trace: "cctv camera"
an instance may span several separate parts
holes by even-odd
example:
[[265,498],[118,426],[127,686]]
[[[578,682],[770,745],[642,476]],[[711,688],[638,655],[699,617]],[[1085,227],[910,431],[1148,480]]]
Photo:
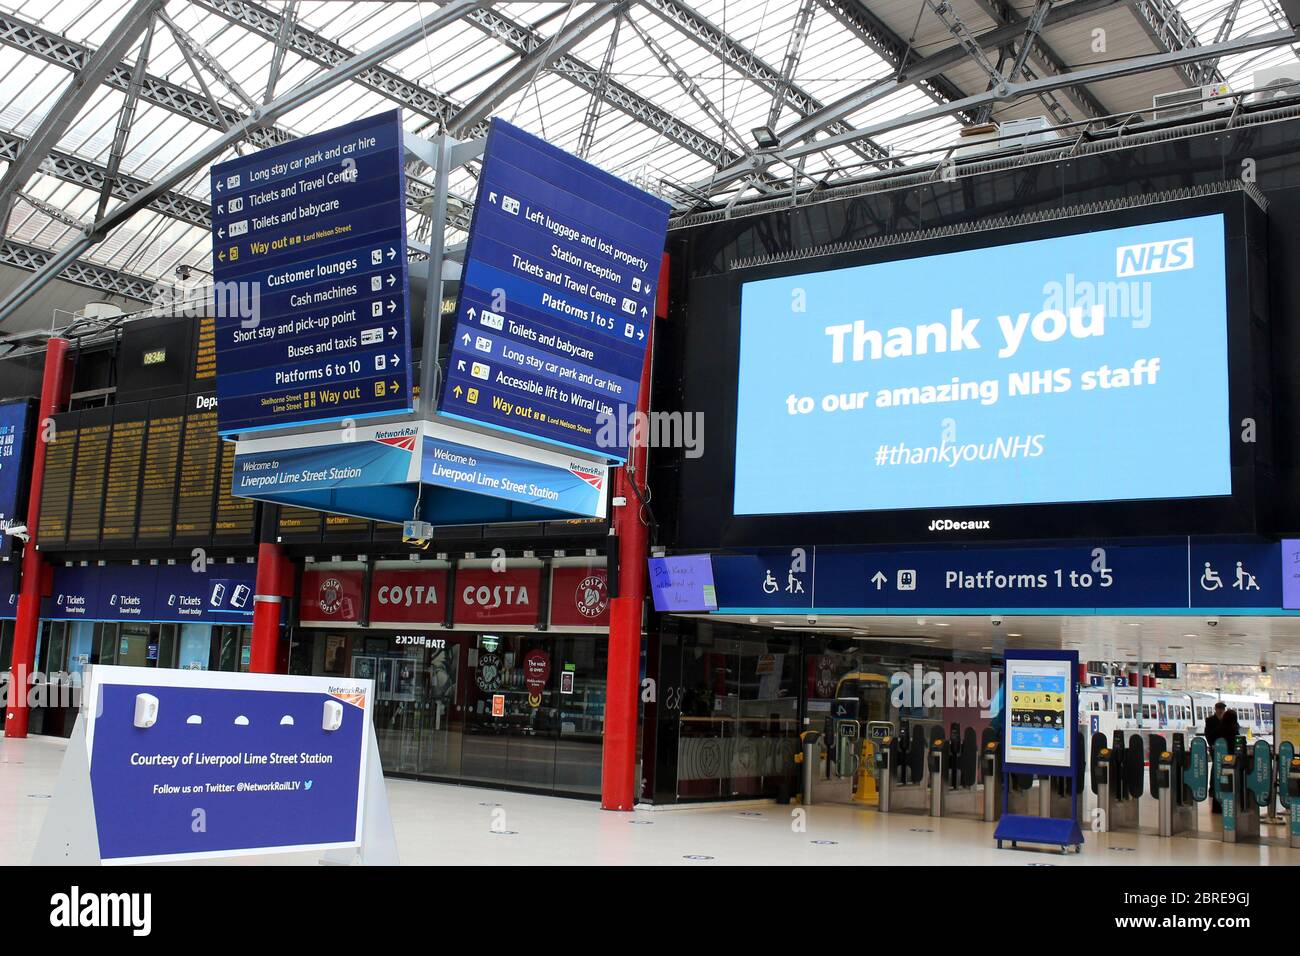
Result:
[[999,615],[992,615],[990,618],[991,625],[996,627],[1001,626],[1003,622],[1003,618]]
[[24,524],[14,523],[0,526],[0,533],[5,533],[25,543],[29,541],[29,536],[27,528]]
[[1219,623],[1219,619],[1216,617],[1206,618],[1206,625],[1210,627],[1217,627]]

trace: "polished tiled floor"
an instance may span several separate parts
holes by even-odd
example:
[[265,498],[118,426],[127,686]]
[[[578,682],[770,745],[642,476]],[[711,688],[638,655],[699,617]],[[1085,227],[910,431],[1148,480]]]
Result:
[[[990,824],[959,818],[934,819],[905,813],[883,814],[842,805],[813,805],[802,815],[772,804],[684,810],[643,810],[632,813],[606,813],[590,802],[390,779],[387,785],[403,864],[526,864],[736,865],[935,864],[1025,865],[1047,863],[1062,866],[1167,864],[1300,864],[1300,849],[1250,845],[1229,845],[1204,837],[1161,838],[1145,833],[1089,834],[1080,855],[1041,851],[996,850]],[[29,860],[63,754],[64,741],[35,736],[22,742],[0,738],[0,866],[25,863]],[[315,864],[317,856],[299,855],[250,859],[262,864]]]

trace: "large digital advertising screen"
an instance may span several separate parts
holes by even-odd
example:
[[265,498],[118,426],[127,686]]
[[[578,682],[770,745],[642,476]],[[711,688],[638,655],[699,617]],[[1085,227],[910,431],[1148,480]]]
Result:
[[982,506],[1205,498],[1231,495],[1228,323],[1224,214],[1212,214],[745,282],[741,294],[733,512],[737,517]]

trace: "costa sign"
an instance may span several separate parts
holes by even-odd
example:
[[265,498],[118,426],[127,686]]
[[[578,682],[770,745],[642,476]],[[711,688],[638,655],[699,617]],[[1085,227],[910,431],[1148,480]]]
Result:
[[539,609],[541,567],[524,567],[495,571],[488,568],[459,568],[456,575],[454,617],[456,625],[519,626],[536,626],[540,618]]
[[302,577],[300,622],[305,623],[323,623],[332,625],[349,624],[355,625],[359,622],[362,596],[363,572],[359,569],[313,569],[304,571]]
[[558,566],[553,568],[550,602],[550,627],[609,627],[609,598],[606,568],[602,566]]
[[396,624],[441,625],[445,615],[448,574],[447,569],[421,568],[376,568],[371,573],[369,616],[371,624]]

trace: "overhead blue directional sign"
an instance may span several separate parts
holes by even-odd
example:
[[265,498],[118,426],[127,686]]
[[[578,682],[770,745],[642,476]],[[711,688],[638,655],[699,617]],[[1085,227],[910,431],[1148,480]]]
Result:
[[1181,539],[1145,541],[1098,541],[1064,545],[854,549],[838,548],[765,549],[711,556],[719,609],[723,611],[817,611],[829,613],[903,613],[921,610],[944,613],[996,610],[1045,613],[1149,609],[1166,613],[1277,609],[1283,608],[1282,549],[1278,543],[1256,539]]
[[465,261],[449,363],[440,404],[441,413],[622,460],[626,454],[627,435],[614,424],[629,421],[636,404],[648,332],[652,322],[669,211],[668,204],[500,120],[491,121]]
[[220,431],[224,434],[412,410],[402,125],[400,111],[390,111],[212,167],[214,292]]

